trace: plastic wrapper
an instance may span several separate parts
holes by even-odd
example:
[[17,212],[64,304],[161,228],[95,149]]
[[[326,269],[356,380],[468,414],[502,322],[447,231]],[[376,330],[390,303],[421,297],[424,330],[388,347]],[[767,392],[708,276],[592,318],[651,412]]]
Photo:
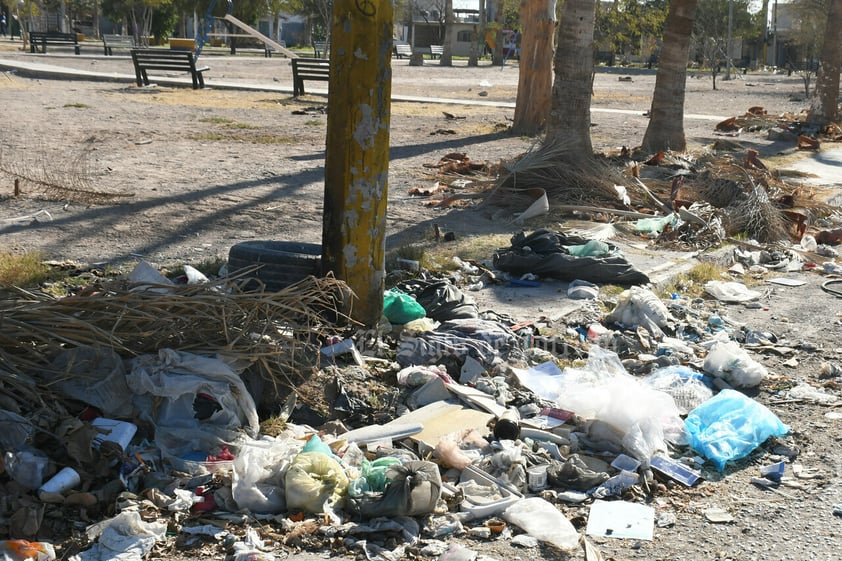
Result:
[[286,502],[289,510],[301,510],[313,513],[324,513],[326,504],[332,505],[338,503],[347,490],[349,482],[342,466],[334,459],[325,454],[317,452],[302,452],[295,457],[286,473],[285,482]]
[[712,462],[719,471],[723,471],[727,462],[745,457],[770,437],[787,435],[789,429],[773,412],[758,402],[735,390],[725,389],[689,413],[685,421],[689,445],[696,451]]
[[726,342],[719,342],[713,345],[705,359],[703,367],[704,371],[716,377],[722,378],[732,386],[738,388],[749,388],[758,386],[768,374],[767,369],[762,365],[751,358],[748,353],[736,342],[730,341]]

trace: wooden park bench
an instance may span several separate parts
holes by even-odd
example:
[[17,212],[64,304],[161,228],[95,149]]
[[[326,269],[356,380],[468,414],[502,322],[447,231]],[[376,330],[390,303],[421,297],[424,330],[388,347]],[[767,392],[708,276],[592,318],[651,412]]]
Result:
[[76,56],[80,54],[80,47],[78,41],[78,37],[76,33],[42,32],[31,31],[29,34],[30,46],[30,52],[34,53],[38,52],[38,46],[40,46],[40,53],[47,53],[47,45],[73,45]]
[[430,45],[429,47],[430,55],[432,59],[440,58],[443,53],[443,45]]
[[305,80],[313,80],[329,82],[330,72],[330,64],[328,59],[320,58],[293,58],[291,61],[293,72],[293,96],[297,97],[305,94],[304,83]]
[[314,41],[313,44],[314,54],[314,58],[327,58],[330,44],[323,41]]
[[135,41],[133,36],[129,36],[113,34],[103,34],[102,38],[105,56],[109,56],[113,55],[113,48],[130,50],[132,48],[136,47]]
[[405,57],[411,57],[413,53],[411,45],[407,43],[402,42],[394,43],[394,54],[396,58],[401,59]]
[[204,88],[204,81],[202,73],[210,67],[197,67],[194,60],[193,53],[189,51],[170,50],[162,49],[132,48],[131,54],[135,70],[137,86],[150,85],[147,70],[185,71],[191,74],[194,89]]

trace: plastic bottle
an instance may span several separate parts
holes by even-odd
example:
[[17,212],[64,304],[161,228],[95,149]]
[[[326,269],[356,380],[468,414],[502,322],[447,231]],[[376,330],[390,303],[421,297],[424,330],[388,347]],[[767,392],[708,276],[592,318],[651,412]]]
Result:
[[43,480],[49,466],[49,459],[42,451],[32,448],[22,448],[16,451],[7,451],[4,456],[5,466],[5,470],[13,480],[23,487],[29,489],[37,489],[43,482]]

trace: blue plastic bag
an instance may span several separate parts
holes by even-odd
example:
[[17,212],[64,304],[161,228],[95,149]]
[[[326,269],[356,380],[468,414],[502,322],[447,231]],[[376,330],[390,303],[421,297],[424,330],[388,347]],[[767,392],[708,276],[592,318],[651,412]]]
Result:
[[726,462],[746,457],[769,437],[788,434],[789,429],[772,411],[756,401],[735,390],[725,389],[690,412],[685,420],[685,425],[689,445],[696,451],[712,462],[720,472],[724,470]]

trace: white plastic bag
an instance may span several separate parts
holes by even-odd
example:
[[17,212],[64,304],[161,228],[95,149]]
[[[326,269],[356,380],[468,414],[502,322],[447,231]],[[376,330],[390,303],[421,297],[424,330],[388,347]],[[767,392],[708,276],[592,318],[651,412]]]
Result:
[[760,298],[761,293],[750,289],[743,283],[731,281],[712,281],[707,282],[704,286],[704,290],[718,300],[725,302],[735,302],[733,303],[746,302]]
[[[667,451],[666,441],[681,443],[684,438],[684,425],[674,401],[669,394],[655,389],[627,373],[616,354],[594,345],[590,348],[588,363],[583,369],[566,368],[559,380],[556,402],[560,408],[571,411],[584,418],[603,421],[624,435],[624,445],[630,454],[644,463],[658,450]],[[629,443],[634,443],[633,448],[629,448]]]
[[765,367],[751,358],[746,351],[735,342],[730,341],[726,342],[719,342],[713,345],[705,359],[703,367],[704,371],[712,375],[723,379],[732,386],[738,388],[746,388],[758,386],[766,376],[768,372]]
[[554,505],[539,497],[530,497],[519,501],[509,507],[502,513],[502,517],[508,522],[519,527],[532,537],[551,544],[565,552],[570,553],[578,549],[579,535],[572,524]]
[[664,335],[662,328],[666,327],[675,321],[664,304],[652,291],[641,287],[634,286],[619,295],[618,304],[606,318],[607,322],[617,323],[627,327],[640,326],[644,327],[649,333],[658,338]]
[[261,440],[251,441],[242,446],[233,464],[232,495],[239,508],[258,514],[277,514],[286,511],[284,480],[286,472],[292,460],[302,448],[302,441],[295,439],[275,439],[267,437]]

